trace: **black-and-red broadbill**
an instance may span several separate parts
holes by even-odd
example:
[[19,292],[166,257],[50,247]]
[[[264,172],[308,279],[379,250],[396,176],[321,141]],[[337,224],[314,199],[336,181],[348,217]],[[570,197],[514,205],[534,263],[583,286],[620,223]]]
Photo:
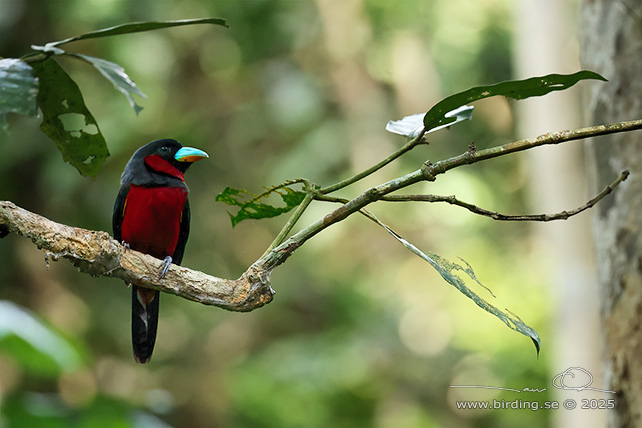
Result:
[[[170,139],[160,139],[152,142],[138,149],[128,162],[121,177],[121,187],[115,202],[112,222],[115,239],[135,250],[151,255],[164,261],[160,267],[163,277],[172,263],[180,265],[188,237],[190,224],[190,212],[188,200],[188,188],[184,180],[184,174],[192,163],[208,157],[204,151],[189,147],[184,147],[177,141]],[[134,356],[138,363],[145,363],[150,360],[156,339],[159,307],[159,292],[132,284],[132,340]]]

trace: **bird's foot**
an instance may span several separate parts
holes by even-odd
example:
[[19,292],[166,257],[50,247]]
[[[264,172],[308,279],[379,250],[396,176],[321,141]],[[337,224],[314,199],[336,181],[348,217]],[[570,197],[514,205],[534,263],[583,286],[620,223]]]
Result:
[[125,249],[125,251],[129,250],[131,248],[129,244],[127,242],[123,241],[122,240],[121,244]]
[[162,263],[160,267],[161,268],[160,279],[164,278],[164,277],[168,271],[173,260],[171,256],[168,256],[164,258]]

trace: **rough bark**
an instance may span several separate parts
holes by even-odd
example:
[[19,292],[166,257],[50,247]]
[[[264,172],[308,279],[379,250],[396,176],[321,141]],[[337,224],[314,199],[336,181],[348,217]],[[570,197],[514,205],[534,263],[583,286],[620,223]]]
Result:
[[0,201],[0,224],[10,232],[22,235],[32,240],[35,245],[46,252],[46,261],[66,258],[81,271],[94,276],[101,275],[120,278],[127,282],[171,293],[201,303],[235,311],[250,311],[271,302],[274,293],[270,286],[270,269],[263,266],[253,265],[237,280],[229,280],[215,277],[180,266],[173,265],[164,277],[160,278],[161,261],[151,256],[130,249],[126,249],[105,232],[77,228],[57,223],[19,207],[8,201]]
[[[629,169],[632,175],[616,197],[600,205],[595,212],[593,229],[597,253],[601,298],[602,331],[605,350],[603,358],[607,389],[617,391],[616,408],[609,413],[609,427],[642,427],[642,136],[638,132],[600,137],[587,143],[587,161],[591,175],[592,189],[599,188],[613,174],[623,169]],[[620,121],[633,117],[642,117],[642,2],[630,0],[585,0],[582,5],[580,30],[581,59],[583,68],[598,72],[609,80],[608,84],[592,85],[588,106],[589,121],[605,122],[617,117]]]

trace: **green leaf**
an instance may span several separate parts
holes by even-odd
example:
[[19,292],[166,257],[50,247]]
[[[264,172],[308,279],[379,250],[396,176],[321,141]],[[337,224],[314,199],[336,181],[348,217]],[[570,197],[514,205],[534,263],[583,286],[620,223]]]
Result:
[[37,97],[37,102],[43,114],[43,121],[40,128],[44,133],[56,143],[65,161],[71,163],[82,175],[95,177],[101,165],[109,154],[105,140],[98,127],[96,121],[85,105],[82,95],[77,85],[69,76],[52,58],[32,64],[33,68],[40,82],[40,90]]
[[138,115],[143,108],[136,103],[133,98],[133,93],[146,99],[146,95],[142,92],[119,64],[104,59],[81,54],[69,53],[62,49],[48,45],[43,46],[31,45],[32,49],[54,55],[65,55],[78,58],[92,65],[108,80],[113,84],[116,89],[125,95],[130,105]]
[[173,27],[200,24],[213,24],[227,27],[226,20],[219,18],[202,18],[172,21],[152,21],[129,23],[103,29],[79,35],[60,41],[50,42],[43,46],[31,45],[32,49],[52,55],[67,55],[79,58],[91,64],[121,92],[125,95],[130,105],[138,115],[142,108],[134,100],[132,95],[135,94],[145,98],[145,95],[125,72],[124,68],[117,64],[103,59],[81,54],[71,53],[57,47],[74,41],[103,37],[141,32]]
[[103,59],[81,54],[71,54],[86,61],[92,65],[106,78],[113,84],[116,89],[125,95],[130,105],[134,110],[137,115],[143,108],[136,103],[131,95],[136,94],[146,99],[146,96],[125,72],[124,68],[117,64]]
[[31,312],[9,301],[0,301],[0,347],[3,353],[10,355],[25,368],[38,374],[54,376],[63,371],[72,371],[79,368],[83,364],[81,355],[68,341],[40,320]]
[[173,27],[200,24],[210,24],[228,27],[225,19],[219,18],[201,18],[197,19],[190,19],[170,21],[150,21],[129,23],[90,32],[75,36],[64,40],[47,43],[47,46],[53,47],[76,41],[104,37],[141,32]]
[[6,117],[6,113],[17,113],[28,116],[36,116],[37,112],[36,98],[38,93],[39,84],[38,80],[34,75],[32,67],[22,60],[16,59],[8,58],[0,60],[0,127],[5,131],[7,130]]
[[541,343],[539,336],[535,330],[523,322],[518,316],[507,310],[505,312],[499,309],[482,298],[466,285],[463,279],[453,272],[460,270],[464,272],[474,280],[488,290],[488,289],[477,280],[471,267],[466,262],[467,268],[451,262],[433,253],[420,253],[414,252],[429,263],[442,277],[445,280],[456,288],[463,294],[475,302],[479,307],[492,314],[502,321],[510,328],[530,338],[533,342],[536,348],[537,354],[539,354]]
[[466,285],[464,280],[454,272],[461,271],[465,273],[472,279],[488,291],[494,297],[493,293],[478,280],[471,266],[462,259],[466,266],[465,268],[444,258],[436,254],[424,252],[406,240],[383,223],[373,215],[365,210],[361,210],[366,216],[381,226],[403,245],[409,250],[427,262],[441,275],[444,280],[456,288],[481,308],[495,316],[503,322],[510,328],[528,337],[534,342],[538,356],[541,346],[541,342],[539,336],[535,330],[523,322],[518,316],[507,310],[503,311],[499,309],[482,298]]
[[[260,219],[276,217],[291,210],[300,204],[306,196],[305,192],[294,190],[287,186],[298,182],[294,181],[272,187],[262,194],[258,195],[251,193],[241,189],[236,189],[229,187],[225,188],[220,194],[216,196],[216,201],[225,203],[232,206],[237,206],[241,208],[235,216],[229,213],[233,227],[240,222],[247,219]],[[278,194],[285,206],[274,206],[260,201],[269,197],[274,193]]]
[[475,87],[448,97],[438,103],[429,110],[424,117],[423,122],[426,129],[447,125],[455,121],[457,117],[446,117],[447,113],[473,101],[499,95],[518,100],[536,96],[542,96],[554,91],[564,90],[571,87],[581,80],[592,79],[607,81],[603,76],[591,71],[582,71],[569,75],[552,74],[542,77],[535,77],[523,80],[502,82],[494,85]]

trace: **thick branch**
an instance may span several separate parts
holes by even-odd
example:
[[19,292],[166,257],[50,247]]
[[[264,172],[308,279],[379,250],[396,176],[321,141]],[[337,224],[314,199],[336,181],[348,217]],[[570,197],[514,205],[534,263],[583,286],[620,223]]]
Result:
[[122,279],[127,282],[177,295],[203,304],[216,306],[233,311],[250,311],[264,305],[272,300],[274,293],[270,286],[271,267],[264,264],[257,263],[253,265],[237,280],[222,279],[183,267],[172,265],[165,277],[161,279],[159,268],[161,261],[151,256],[130,249],[126,249],[105,232],[87,230],[60,224],[23,209],[8,201],[0,201],[0,225],[5,225],[9,231],[29,238],[41,249],[47,251],[47,256],[56,260],[61,257],[67,259],[82,271],[93,276],[108,276]]

